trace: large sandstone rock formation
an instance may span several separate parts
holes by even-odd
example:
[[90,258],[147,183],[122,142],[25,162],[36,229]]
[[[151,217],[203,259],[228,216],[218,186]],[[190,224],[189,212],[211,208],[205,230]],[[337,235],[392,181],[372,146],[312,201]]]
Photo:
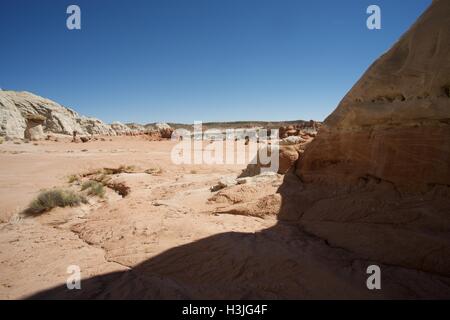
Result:
[[73,110],[63,106],[51,100],[26,92],[4,91],[0,90],[0,136],[15,139],[30,139],[31,134],[35,137],[31,138],[38,140],[44,136],[44,132],[71,135],[75,132],[80,136],[97,135],[115,136],[118,135],[140,135],[147,134],[151,136],[156,135],[163,138],[170,138],[173,130],[169,125],[162,123],[157,124],[154,128],[145,128],[143,125],[133,124],[126,125],[119,122],[115,122],[109,125],[98,119],[82,116]]
[[370,260],[443,275],[450,276],[450,37],[450,0],[435,0],[430,7],[401,39],[385,54],[375,62],[345,97],[338,107],[326,120],[317,137],[306,149],[304,154],[297,164],[297,175],[303,182],[296,193],[287,182],[283,191],[283,207],[280,214],[281,219],[298,220],[303,229],[327,241],[331,246],[346,249]]
[[159,132],[162,138],[166,139],[170,139],[172,137],[172,133],[174,132],[173,128],[171,128],[168,124],[164,123],[157,123],[155,126],[156,128]]
[[0,135],[12,138],[24,138],[27,122],[26,117],[30,115],[41,116],[45,119],[42,125],[44,131],[48,132],[71,135],[75,131],[82,135],[92,134],[115,135],[115,131],[108,125],[97,119],[80,116],[78,113],[55,102],[41,97],[28,92],[0,91]]
[[355,180],[369,176],[391,182],[398,188],[404,190],[422,191],[434,185],[450,185],[450,13],[450,1],[436,0],[432,5],[403,37],[389,51],[376,61],[345,97],[336,110],[327,118],[318,138],[313,142],[298,169],[298,174],[306,181],[328,180],[333,177],[336,182]]

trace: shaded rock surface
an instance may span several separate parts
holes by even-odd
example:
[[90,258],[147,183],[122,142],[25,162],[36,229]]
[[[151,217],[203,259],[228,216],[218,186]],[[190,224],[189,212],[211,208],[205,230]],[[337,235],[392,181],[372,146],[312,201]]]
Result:
[[45,119],[43,116],[37,115],[27,115],[25,116],[26,122],[26,127],[24,137],[29,140],[36,141],[44,139],[45,137],[43,130],[42,124],[44,123]]
[[[240,177],[251,177],[259,175],[264,171],[269,172],[275,171],[279,174],[285,174],[294,169],[297,161],[303,153],[305,148],[313,139],[305,140],[299,140],[295,139],[291,141],[298,141],[300,142],[295,144],[269,145],[265,145],[260,148],[258,153],[251,163],[247,165],[246,169],[241,173]],[[278,152],[278,165],[273,165],[271,161],[267,164],[267,160],[262,161],[260,157],[270,159]]]

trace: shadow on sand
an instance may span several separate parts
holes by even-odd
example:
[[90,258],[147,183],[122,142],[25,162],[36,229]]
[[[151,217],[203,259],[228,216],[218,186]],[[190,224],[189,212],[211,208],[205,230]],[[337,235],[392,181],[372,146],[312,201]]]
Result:
[[[429,295],[437,297],[449,295],[448,286],[444,284],[444,289],[434,286],[435,281],[426,277],[422,279],[418,271],[383,265],[383,291],[369,291],[366,286],[367,275],[366,268],[372,263],[359,257],[347,250],[330,246],[328,242],[307,233],[295,221],[301,213],[301,205],[296,201],[307,201],[298,197],[298,190],[303,188],[301,183],[293,173],[286,175],[283,183],[279,190],[282,196],[282,204],[279,216],[282,220],[272,227],[256,233],[246,233],[230,232],[219,234],[168,250],[135,266],[129,270],[92,277],[81,281],[81,290],[68,290],[66,284],[31,295],[27,299],[364,299],[421,297]],[[421,288],[422,294],[417,294],[408,284],[412,281]]]

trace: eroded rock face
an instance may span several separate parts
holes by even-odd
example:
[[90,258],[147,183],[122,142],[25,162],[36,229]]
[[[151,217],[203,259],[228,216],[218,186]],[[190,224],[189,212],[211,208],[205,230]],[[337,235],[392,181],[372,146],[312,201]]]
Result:
[[281,191],[283,195],[283,207],[280,214],[280,219],[297,220],[305,230],[325,240],[333,247],[339,247],[358,254],[366,259],[417,270],[450,276],[450,97],[449,93],[450,75],[450,0],[435,0],[430,7],[401,39],[389,51],[376,61],[345,97],[338,107],[326,120],[317,137],[307,148],[297,164],[296,174],[303,182],[293,194],[294,186]]
[[43,140],[45,137],[42,126],[45,120],[46,119],[42,116],[38,115],[27,115],[25,116],[26,122],[26,127],[24,135],[24,138],[33,141]]
[[112,129],[116,132],[117,135],[131,135],[132,131],[127,125],[123,124],[120,122],[115,122],[111,124]]
[[26,128],[26,121],[17,107],[13,101],[13,98],[4,91],[0,91],[0,135],[10,138],[23,138],[24,132]]
[[289,137],[293,137],[306,135],[310,135],[314,136],[317,132],[317,130],[321,127],[321,123],[317,122],[313,120],[308,121],[310,122],[306,122],[300,125],[295,125],[283,126],[279,128],[279,137],[280,139],[284,139]]
[[0,135],[12,138],[16,138],[23,139],[27,124],[25,117],[29,115],[41,116],[45,119],[42,125],[44,131],[47,132],[71,135],[75,130],[80,134],[90,135],[94,134],[111,135],[115,135],[115,131],[108,125],[97,119],[80,116],[78,113],[55,102],[41,97],[28,92],[0,91]]
[[98,119],[81,116],[81,117],[77,119],[77,121],[84,130],[85,130],[86,134],[95,135],[102,135],[113,136],[117,135],[117,132],[109,125]]
[[174,129],[169,126],[168,124],[164,123],[157,123],[155,126],[158,131],[163,139],[170,139],[172,136],[173,131],[174,133]]
[[282,176],[272,172],[267,172],[253,177],[241,178],[235,179],[234,184],[229,183],[225,188],[214,195],[208,201],[224,205],[215,212],[218,214],[228,214],[250,216],[262,218],[269,216],[276,216],[280,210],[281,204],[281,195],[276,192],[282,181]]
[[131,130],[131,134],[134,135],[138,135],[149,134],[148,130],[142,125],[134,123],[129,123],[125,125]]
[[260,155],[265,155],[270,158],[274,152],[278,152],[278,165],[276,168],[276,173],[283,175],[295,170],[296,163],[299,158],[304,151],[304,148],[313,140],[311,139],[309,140],[303,140],[296,144],[270,145],[266,145],[262,147],[256,156],[251,163],[247,165],[246,170],[245,168],[239,177],[252,177],[258,175],[263,171],[262,168],[271,171],[271,164],[263,164],[260,158]]
[[[25,134],[29,136],[31,131],[35,132],[34,135],[44,135],[44,133],[51,133],[72,135],[74,131],[81,136],[103,135],[108,136],[124,135],[131,136],[146,134],[150,136],[156,136],[166,138],[170,138],[173,130],[169,125],[162,123],[157,124],[153,129],[137,124],[130,124],[126,125],[119,122],[115,122],[110,125],[98,119],[82,116],[76,112],[53,101],[38,96],[28,92],[0,91],[0,136],[4,136],[13,139],[23,139]],[[43,117],[41,127],[26,120],[28,116]],[[27,122],[32,128],[27,129]]]
[[45,133],[44,135],[43,129],[41,124],[33,123],[33,125],[28,125],[26,130],[25,133],[25,139],[27,139],[32,141],[36,141],[43,140],[45,137]]
[[410,191],[423,191],[434,185],[450,185],[450,23],[450,2],[443,0],[434,1],[432,5],[403,37],[395,44],[393,48],[376,61],[345,97],[336,110],[327,118],[318,138],[312,143],[300,164],[297,173],[306,181],[316,181],[325,177],[333,177],[335,181],[345,181],[358,179],[370,175],[393,183],[400,189]]

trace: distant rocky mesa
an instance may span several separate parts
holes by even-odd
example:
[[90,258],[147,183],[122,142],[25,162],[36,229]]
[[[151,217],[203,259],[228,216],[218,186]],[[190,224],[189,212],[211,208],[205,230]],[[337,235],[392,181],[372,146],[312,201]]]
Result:
[[39,140],[44,138],[46,134],[53,133],[58,134],[73,135],[74,132],[81,136],[102,135],[110,136],[125,135],[136,135],[147,134],[164,138],[169,138],[172,131],[168,125],[160,123],[146,126],[135,124],[126,125],[118,122],[109,125],[98,119],[82,116],[72,109],[63,106],[53,101],[28,92],[4,91],[0,90],[0,136],[10,139],[20,139]]

